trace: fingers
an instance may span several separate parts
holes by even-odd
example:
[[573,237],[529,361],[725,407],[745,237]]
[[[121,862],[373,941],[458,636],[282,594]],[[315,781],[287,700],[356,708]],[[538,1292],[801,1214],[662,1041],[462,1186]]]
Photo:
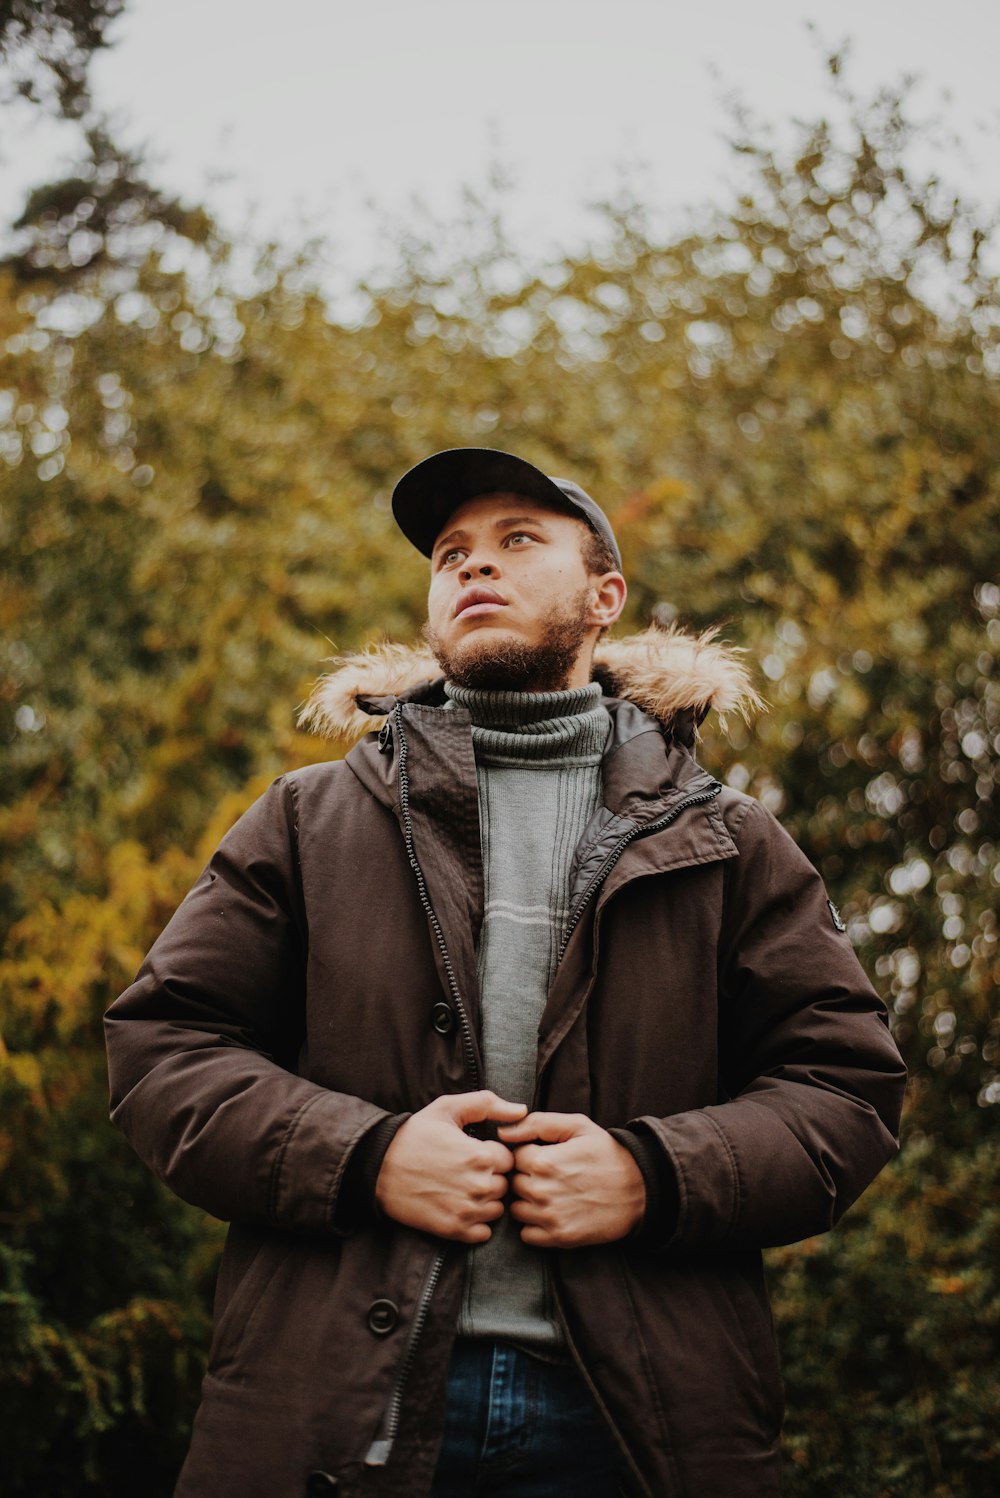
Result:
[[489,1199],[484,1196],[468,1203],[460,1218],[446,1230],[442,1231],[442,1235],[467,1244],[475,1244],[487,1241],[492,1235],[492,1225],[504,1215],[505,1205],[501,1199]]
[[485,1222],[479,1222],[463,1232],[452,1235],[454,1241],[460,1242],[470,1245],[474,1245],[486,1242],[492,1235],[492,1230]]
[[510,1214],[520,1226],[519,1236],[526,1245],[537,1247],[573,1246],[575,1240],[565,1233],[557,1213],[543,1203],[532,1200],[522,1199],[513,1201],[509,1208]]
[[642,1174],[630,1153],[596,1124],[593,1129],[554,1146],[527,1144],[515,1149],[516,1167],[510,1184],[515,1195],[510,1206],[511,1215],[521,1226],[521,1239],[528,1245],[549,1248],[564,1248],[616,1241],[627,1236],[639,1223],[646,1208],[646,1192]]
[[506,1206],[503,1196],[507,1184],[505,1178],[494,1178],[499,1184],[471,1192],[463,1201],[451,1203],[449,1208],[437,1213],[433,1229],[438,1235],[456,1241],[472,1244],[484,1242],[491,1236],[491,1226],[505,1214]]
[[543,1248],[573,1247],[582,1246],[581,1240],[569,1239],[564,1240],[560,1235],[540,1226],[527,1225],[522,1228],[520,1235],[522,1242],[529,1246]]
[[549,1143],[562,1142],[593,1130],[596,1126],[592,1120],[582,1114],[569,1114],[539,1111],[528,1114],[519,1121],[500,1125],[498,1132],[504,1143],[513,1144],[539,1140]]
[[510,1189],[512,1198],[537,1203],[545,1202],[549,1196],[549,1185],[543,1177],[536,1174],[516,1172],[510,1179]]
[[542,1178],[553,1174],[554,1164],[550,1157],[551,1152],[549,1147],[532,1143],[518,1147],[513,1156],[515,1174],[522,1182],[525,1178],[536,1177]]
[[483,1153],[481,1157],[477,1156],[477,1161],[480,1157],[484,1166],[492,1171],[506,1176],[514,1168],[515,1160],[513,1152],[504,1145],[491,1143],[487,1143],[481,1146]]
[[505,1174],[493,1174],[486,1183],[479,1187],[472,1193],[474,1200],[482,1202],[501,1200],[507,1195],[509,1188],[509,1177]]
[[582,1246],[587,1243],[604,1241],[599,1225],[595,1226],[586,1213],[582,1215],[559,1205],[558,1201],[534,1192],[531,1197],[515,1199],[509,1205],[510,1216],[519,1224],[519,1236],[526,1245],[544,1248],[562,1248]]
[[527,1111],[527,1104],[509,1102],[488,1089],[476,1092],[446,1095],[436,1100],[435,1106],[446,1112],[459,1127],[463,1128],[468,1124],[492,1120],[500,1123],[509,1124],[521,1119]]

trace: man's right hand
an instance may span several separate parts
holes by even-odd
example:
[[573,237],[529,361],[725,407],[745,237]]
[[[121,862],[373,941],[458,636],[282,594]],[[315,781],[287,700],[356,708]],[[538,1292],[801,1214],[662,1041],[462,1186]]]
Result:
[[399,1129],[385,1155],[376,1183],[376,1200],[381,1211],[398,1222],[449,1239],[469,1244],[483,1243],[491,1236],[490,1224],[503,1215],[503,1199],[508,1189],[508,1176],[514,1165],[513,1153],[503,1144],[475,1139],[464,1132],[465,1126],[490,1120],[500,1123],[515,1123],[526,1115],[527,1105],[506,1102],[491,1090],[441,1096],[410,1117]]

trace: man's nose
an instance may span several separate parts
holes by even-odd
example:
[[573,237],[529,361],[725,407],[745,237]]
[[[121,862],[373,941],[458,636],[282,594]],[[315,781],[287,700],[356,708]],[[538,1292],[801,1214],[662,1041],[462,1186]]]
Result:
[[460,574],[463,579],[470,580],[475,576],[490,577],[497,576],[499,570],[495,563],[486,559],[480,560],[471,555],[466,560]]

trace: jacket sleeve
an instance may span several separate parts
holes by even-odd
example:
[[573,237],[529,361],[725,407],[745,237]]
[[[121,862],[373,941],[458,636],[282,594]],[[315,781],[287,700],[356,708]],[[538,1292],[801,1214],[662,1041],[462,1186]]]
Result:
[[661,1148],[671,1183],[670,1248],[761,1247],[792,1242],[829,1229],[895,1153],[906,1072],[889,1032],[885,1008],[868,981],[845,933],[839,931],[820,876],[788,835],[763,807],[747,802],[738,835],[739,858],[730,862],[719,961],[719,1037],[723,1103],[662,1118],[633,1119],[628,1127]]
[[284,778],[276,781],[229,832],[147,956],[133,984],[111,1006],[105,1020],[111,1090],[111,1115],[146,1164],[181,1197],[221,1218],[265,1221],[277,1226],[332,1231],[340,1184],[354,1145],[389,1118],[385,1111],[355,1097],[332,1092],[295,1074],[294,1067],[304,1031],[304,987],[307,935],[298,877],[292,788]]

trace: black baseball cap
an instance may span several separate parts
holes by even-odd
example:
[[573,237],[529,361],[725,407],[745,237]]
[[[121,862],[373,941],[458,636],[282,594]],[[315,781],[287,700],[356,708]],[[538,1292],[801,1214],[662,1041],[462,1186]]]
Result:
[[430,558],[436,540],[448,518],[462,502],[485,493],[508,492],[545,502],[586,522],[607,544],[620,570],[622,565],[620,551],[609,520],[594,500],[573,481],[548,476],[524,459],[503,451],[485,448],[453,448],[433,454],[406,472],[395,485],[391,501],[394,518],[407,539],[424,555]]

